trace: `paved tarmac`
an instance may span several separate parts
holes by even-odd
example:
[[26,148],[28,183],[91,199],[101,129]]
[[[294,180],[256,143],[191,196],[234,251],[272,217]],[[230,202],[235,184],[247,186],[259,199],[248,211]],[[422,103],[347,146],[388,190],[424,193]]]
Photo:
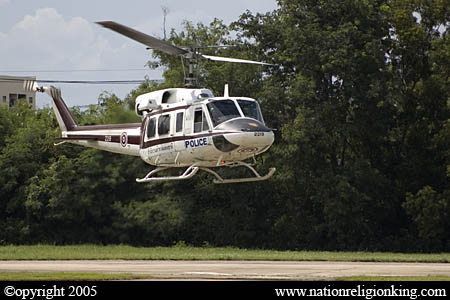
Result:
[[440,275],[450,276],[450,263],[389,263],[367,262],[340,262],[318,261],[166,261],[138,260],[77,260],[69,261],[0,261],[0,272],[89,272],[146,274],[156,279],[172,279],[205,280],[209,279],[228,280],[261,280],[265,279],[276,280],[332,280],[338,277],[363,275],[368,276],[417,276]]

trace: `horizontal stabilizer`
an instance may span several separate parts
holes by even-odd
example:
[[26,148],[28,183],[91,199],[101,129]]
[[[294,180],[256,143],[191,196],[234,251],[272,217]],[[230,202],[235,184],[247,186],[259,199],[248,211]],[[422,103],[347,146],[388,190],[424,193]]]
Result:
[[86,135],[72,135],[74,136],[55,138],[55,140],[59,142],[64,141],[85,140],[97,141],[104,140],[104,137],[102,138],[98,136]]

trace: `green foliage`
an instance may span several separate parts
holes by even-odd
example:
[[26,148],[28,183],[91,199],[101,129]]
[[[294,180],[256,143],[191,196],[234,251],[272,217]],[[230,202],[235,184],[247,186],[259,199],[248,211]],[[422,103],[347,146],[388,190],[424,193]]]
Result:
[[144,201],[132,201],[125,205],[120,201],[114,202],[114,209],[118,212],[120,217],[113,221],[114,227],[118,228],[122,233],[120,237],[120,242],[125,243],[132,244],[136,243],[136,235],[141,237],[137,243],[140,245],[154,245],[155,243],[170,244],[183,221],[183,212],[179,205],[176,197],[159,194],[152,199]]
[[449,242],[448,237],[448,232],[450,228],[450,188],[439,194],[430,186],[426,186],[414,195],[409,192],[406,196],[406,202],[403,204],[408,214],[412,216],[414,222],[417,226],[419,232],[419,236],[427,240],[430,244],[431,249],[439,249],[447,247]]
[[[49,108],[33,112],[24,106],[0,110],[0,243],[124,243],[136,245],[172,245],[178,241],[193,245],[206,245],[280,249],[402,251],[449,251],[450,147],[450,49],[449,37],[450,8],[445,1],[406,0],[396,1],[370,0],[363,1],[347,0],[310,1],[306,0],[280,0],[278,9],[264,15],[247,12],[229,26],[216,19],[208,25],[186,22],[183,32],[172,31],[168,40],[179,46],[233,45],[233,47],[204,49],[203,53],[276,63],[275,68],[203,61],[199,81],[217,95],[222,95],[224,83],[229,83],[231,95],[259,98],[267,126],[276,129],[276,143],[270,150],[257,158],[256,168],[263,171],[271,167],[277,167],[274,177],[265,182],[213,186],[210,174],[200,174],[189,181],[148,184],[137,184],[134,179],[148,172],[149,167],[138,159],[70,145],[53,146],[53,138],[58,136],[57,124]],[[183,72],[179,57],[173,57],[154,51],[154,60],[148,63],[149,67],[164,66],[165,83],[159,84],[147,80],[123,100],[104,92],[99,98],[100,106],[92,106],[87,111],[73,110],[78,122],[82,125],[135,122],[134,101],[139,94],[159,89],[183,85]],[[219,170],[230,175],[236,175],[237,170]]]
[[[283,131],[279,144],[271,151],[279,157],[276,191],[283,203],[275,227],[282,240],[293,237],[292,244],[304,247],[339,249],[387,249],[407,250],[404,245],[423,245],[422,250],[448,249],[444,242],[433,249],[422,244],[424,236],[415,237],[414,226],[424,226],[411,219],[422,215],[420,211],[403,204],[427,184],[442,192],[441,197],[448,197],[448,179],[446,175],[449,148],[446,130],[449,117],[448,42],[449,7],[441,4],[431,7],[427,1],[285,1],[279,1],[280,9],[265,15],[244,14],[236,24],[246,38],[255,40],[259,53],[266,53],[281,66],[282,72],[275,72],[269,80],[280,84],[279,97],[268,97],[271,122]],[[437,219],[446,219],[446,212],[436,210]],[[275,87],[269,87],[262,95],[274,95]],[[449,241],[448,230],[444,230],[440,240]],[[434,223],[433,230],[443,229]],[[417,201],[425,201],[423,197],[415,197]]]

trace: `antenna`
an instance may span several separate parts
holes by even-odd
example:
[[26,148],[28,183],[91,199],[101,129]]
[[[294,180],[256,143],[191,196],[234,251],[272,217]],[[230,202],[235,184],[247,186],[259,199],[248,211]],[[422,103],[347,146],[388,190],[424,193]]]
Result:
[[229,85],[227,84],[225,84],[224,89],[224,96],[225,98],[229,97]]
[[166,18],[169,12],[170,11],[168,7],[164,6],[161,6],[161,7],[163,14],[163,28],[164,38],[162,39],[166,40]]

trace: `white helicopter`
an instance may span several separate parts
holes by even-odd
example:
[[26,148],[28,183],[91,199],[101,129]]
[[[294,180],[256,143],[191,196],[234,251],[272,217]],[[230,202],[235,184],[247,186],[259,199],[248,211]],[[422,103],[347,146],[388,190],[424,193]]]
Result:
[[[172,88],[152,92],[137,96],[135,104],[135,113],[143,119],[141,123],[82,126],[77,124],[62,98],[60,89],[53,87],[39,87],[35,81],[27,81],[23,84],[26,89],[47,93],[52,99],[52,105],[63,136],[57,139],[58,144],[67,142],[93,148],[140,157],[147,163],[156,167],[144,177],[136,180],[138,182],[190,179],[200,170],[208,172],[215,176],[214,183],[228,183],[261,181],[270,178],[276,170],[271,167],[266,175],[262,176],[246,161],[268,150],[274,141],[274,132],[265,125],[257,100],[246,97],[230,97],[226,84],[223,97],[215,97],[209,89],[195,87],[194,69],[199,59],[268,65],[269,64],[254,61],[205,55],[199,54],[198,48],[181,48],[110,20],[99,24],[155,49],[187,59],[189,66],[189,75],[185,80],[186,88]],[[254,177],[225,179],[212,169],[214,167],[245,167],[253,171]],[[170,168],[187,168],[179,176],[159,176],[155,174]]]

